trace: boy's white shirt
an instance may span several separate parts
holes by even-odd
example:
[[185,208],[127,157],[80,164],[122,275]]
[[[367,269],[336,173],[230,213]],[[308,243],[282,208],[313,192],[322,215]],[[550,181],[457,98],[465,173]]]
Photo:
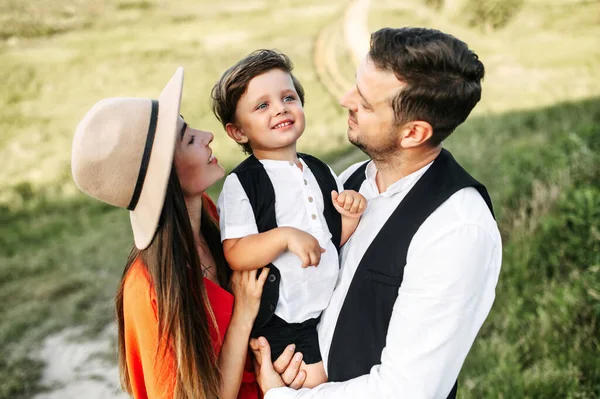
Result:
[[[283,388],[270,389],[264,399],[292,399],[329,398],[333,399],[394,398],[423,399],[436,398],[445,399],[452,387],[477,334],[492,306],[502,258],[501,238],[497,226],[483,199],[474,188],[466,188],[457,192],[438,208],[419,228],[409,246],[403,280],[393,310],[380,364],[373,366],[370,373],[345,382],[325,383],[311,390]],[[327,361],[336,324],[354,274],[365,252],[389,216],[431,164],[393,184],[386,192],[379,193],[375,182],[376,168],[371,161],[366,170],[367,177],[359,191],[369,203],[358,227],[341,251],[341,267],[339,279],[329,306],[323,313],[318,329],[321,353],[327,371]],[[362,163],[357,163],[339,176],[343,183]],[[345,348],[350,351],[359,351],[359,348]]]
[[[322,254],[319,266],[302,269],[300,258],[288,251],[283,252],[273,263],[281,273],[279,300],[275,314],[289,323],[297,323],[319,316],[329,303],[337,278],[339,270],[338,254],[331,240],[331,235],[323,215],[324,201],[331,201],[331,197],[324,198],[315,177],[304,161],[299,159],[303,166],[302,170],[292,162],[271,160],[260,160],[264,167],[273,185],[275,193],[275,210],[278,227],[287,226],[298,228],[314,236],[326,251]],[[230,174],[226,179],[217,203],[220,218],[221,240],[239,238],[258,233],[253,211],[243,187],[235,174]],[[344,190],[335,173],[331,172],[337,183],[339,192]]]

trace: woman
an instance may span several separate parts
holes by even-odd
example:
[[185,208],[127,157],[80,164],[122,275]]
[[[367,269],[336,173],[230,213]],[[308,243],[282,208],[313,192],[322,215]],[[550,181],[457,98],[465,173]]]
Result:
[[79,124],[73,141],[72,168],[74,180],[82,191],[107,203],[129,209],[135,244],[126,265],[116,298],[116,306],[119,334],[119,363],[123,390],[137,398],[256,398],[260,395],[253,374],[244,372],[249,335],[258,310],[263,285],[268,271],[263,270],[257,280],[256,272],[231,272],[224,260],[214,205],[203,192],[223,176],[225,172],[213,156],[209,145],[213,138],[213,134],[189,128],[179,113],[183,81],[183,69],[179,68],[157,100],[122,98],[105,99],[96,104]]

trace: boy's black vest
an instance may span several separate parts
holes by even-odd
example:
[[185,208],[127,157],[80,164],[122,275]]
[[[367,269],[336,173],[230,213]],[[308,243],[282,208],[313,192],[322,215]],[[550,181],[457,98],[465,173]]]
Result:
[[[393,308],[402,280],[409,245],[414,235],[425,220],[443,203],[456,192],[467,187],[474,187],[482,196],[493,215],[492,203],[485,187],[469,175],[454,159],[448,151],[444,149],[396,208],[368,248],[358,266],[341,309],[334,332],[328,359],[328,373],[329,381],[344,381],[369,373],[372,366],[380,364],[382,351],[386,344],[386,336]],[[366,161],[344,184],[345,189],[359,190],[365,178]],[[447,398],[455,398],[457,385],[455,385]]]
[[[261,162],[252,154],[231,172],[236,174],[251,204],[259,233],[265,232],[277,227],[275,207],[275,192],[271,181]],[[323,196],[324,208],[324,215],[335,247],[339,250],[341,235],[341,216],[334,207],[331,198],[331,190],[338,190],[336,182],[327,165],[316,158],[306,154],[297,153],[299,157],[307,164],[318,183]],[[269,264],[270,271],[264,286],[258,314],[256,318],[251,336],[255,337],[259,335],[261,329],[269,322],[273,315],[279,298],[280,271],[274,265]]]

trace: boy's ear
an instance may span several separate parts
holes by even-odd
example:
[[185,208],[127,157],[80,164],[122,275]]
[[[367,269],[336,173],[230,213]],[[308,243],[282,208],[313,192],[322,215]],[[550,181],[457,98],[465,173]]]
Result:
[[248,138],[236,124],[232,123],[227,123],[225,127],[228,136],[238,143],[240,144],[244,144],[248,142]]

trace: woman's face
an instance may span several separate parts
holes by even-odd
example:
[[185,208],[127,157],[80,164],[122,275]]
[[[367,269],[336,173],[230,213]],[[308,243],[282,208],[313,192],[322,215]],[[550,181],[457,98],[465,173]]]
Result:
[[223,177],[225,173],[224,169],[218,162],[217,158],[213,156],[212,151],[209,145],[212,141],[214,137],[212,133],[194,129],[188,126],[180,116],[178,123],[179,136],[175,148],[174,161],[176,172],[182,188],[183,192],[186,197],[191,197],[199,195],[206,191],[210,186]]

